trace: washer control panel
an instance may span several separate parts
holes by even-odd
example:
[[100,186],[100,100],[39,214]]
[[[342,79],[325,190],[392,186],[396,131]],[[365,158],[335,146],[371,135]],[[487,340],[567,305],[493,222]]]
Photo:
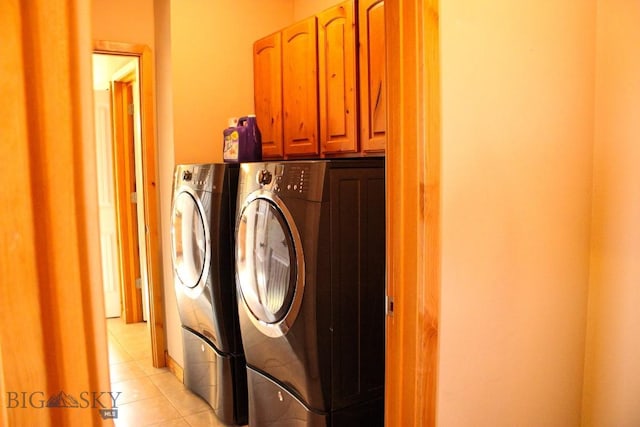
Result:
[[287,173],[285,174],[278,175],[278,192],[284,191],[291,194],[291,193],[304,194],[307,189],[310,176],[310,167],[307,165],[292,165],[287,168]]
[[213,181],[212,173],[213,169],[213,165],[180,165],[175,177],[177,185],[187,185],[195,190],[212,191]]
[[256,182],[262,189],[274,192],[281,197],[293,197],[319,201],[321,197],[321,185],[325,165],[320,162],[285,162],[283,163],[268,163],[256,170],[255,175]]

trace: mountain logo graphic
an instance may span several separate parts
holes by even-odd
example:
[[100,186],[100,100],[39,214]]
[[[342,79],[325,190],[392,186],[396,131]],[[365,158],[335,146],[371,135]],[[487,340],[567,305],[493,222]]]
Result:
[[64,391],[60,391],[57,395],[50,397],[47,402],[46,406],[52,408],[52,407],[71,408],[76,408],[80,406],[77,400],[72,396],[68,394],[64,393]]

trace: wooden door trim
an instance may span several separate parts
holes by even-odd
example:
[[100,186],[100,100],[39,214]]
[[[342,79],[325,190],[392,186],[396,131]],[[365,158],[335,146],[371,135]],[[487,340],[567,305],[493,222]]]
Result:
[[131,196],[135,181],[135,159],[132,152],[134,150],[133,133],[128,111],[129,101],[125,92],[130,84],[124,81],[113,81],[112,86],[113,130],[114,143],[113,147],[116,213],[116,217],[120,279],[123,301],[123,308],[122,313],[125,323],[134,323],[143,321],[142,297],[141,290],[136,287],[136,280],[139,276],[140,269],[139,265],[140,259],[138,251],[138,229],[136,207],[132,205]]
[[387,96],[387,234],[387,277],[388,295],[393,301],[393,313],[387,317],[385,425],[393,427],[418,426],[434,426],[436,422],[440,289],[440,82],[438,0],[386,0],[385,5]]
[[153,58],[149,47],[145,45],[101,40],[94,42],[93,53],[114,54],[135,56],[139,57],[142,147],[143,165],[143,188],[145,211],[146,237],[145,241],[147,257],[147,272],[149,284],[149,321],[151,333],[153,366],[158,367],[166,366],[165,354],[166,350],[166,331],[164,322],[165,316],[163,285],[160,265],[161,260],[158,183],[157,164],[157,149],[155,139],[156,128],[155,119],[155,89],[153,65]]

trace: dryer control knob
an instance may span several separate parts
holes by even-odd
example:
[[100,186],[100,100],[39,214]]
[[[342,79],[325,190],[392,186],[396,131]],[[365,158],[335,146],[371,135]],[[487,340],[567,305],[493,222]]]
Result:
[[264,169],[258,172],[256,177],[258,184],[265,185],[271,183],[272,179],[272,174],[268,170]]
[[182,177],[184,181],[190,181],[192,178],[192,172],[187,170],[186,169],[183,173]]

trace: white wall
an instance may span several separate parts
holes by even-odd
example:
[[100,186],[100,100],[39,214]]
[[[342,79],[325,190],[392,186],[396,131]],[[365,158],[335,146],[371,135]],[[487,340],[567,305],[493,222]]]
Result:
[[438,426],[579,426],[582,393],[585,323],[589,270],[589,247],[594,99],[595,0],[541,1],[534,2],[451,0],[440,3],[442,88],[442,285],[438,401]]
[[591,269],[591,290],[589,298],[589,314],[584,393],[583,426],[640,426],[640,24],[640,2],[627,0],[598,0],[596,83],[596,107]]
[[121,69],[126,65],[137,60],[129,56],[110,55],[102,54],[92,54],[93,86],[94,91],[100,91],[109,90],[113,75],[116,71]]

